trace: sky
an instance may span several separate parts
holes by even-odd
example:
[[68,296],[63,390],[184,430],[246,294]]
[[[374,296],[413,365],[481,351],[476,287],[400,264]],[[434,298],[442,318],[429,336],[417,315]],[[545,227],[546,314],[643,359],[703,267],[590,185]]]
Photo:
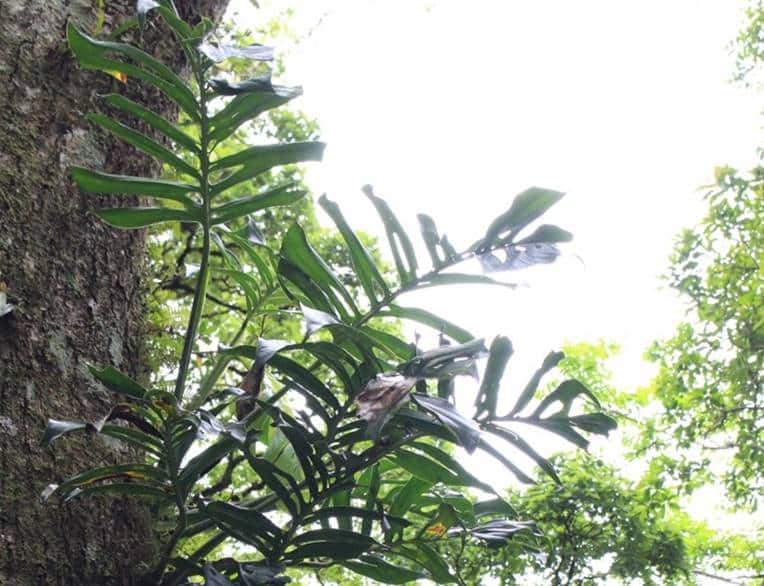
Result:
[[228,14],[253,28],[286,5],[295,7],[292,26],[299,40],[278,46],[285,56],[285,82],[302,85],[305,93],[296,105],[319,121],[327,148],[324,162],[309,168],[308,181],[315,194],[325,193],[340,205],[353,226],[384,238],[381,225],[359,187],[368,183],[392,206],[412,236],[419,237],[415,214],[426,211],[459,250],[476,240],[495,216],[508,208],[515,194],[533,185],[565,191],[567,196],[542,220],[571,230],[576,236],[558,264],[511,275],[528,285],[513,292],[497,288],[454,288],[403,299],[403,305],[417,305],[443,315],[480,336],[509,335],[515,346],[509,388],[520,388],[549,351],[569,342],[608,340],[622,345],[621,355],[609,365],[620,389],[635,389],[648,383],[655,369],[641,359],[652,340],[670,336],[685,310],[673,294],[663,288],[659,276],[667,270],[673,239],[680,229],[697,223],[704,210],[701,186],[711,184],[715,165],[752,166],[761,138],[760,96],[728,83],[734,65],[727,46],[741,26],[743,2],[736,0],[557,1],[343,0],[262,0],[258,11],[248,1],[238,0]]

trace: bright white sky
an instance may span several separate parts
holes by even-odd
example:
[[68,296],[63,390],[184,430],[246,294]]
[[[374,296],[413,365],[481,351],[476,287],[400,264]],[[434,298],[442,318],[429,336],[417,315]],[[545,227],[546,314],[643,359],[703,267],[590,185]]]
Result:
[[640,358],[652,339],[670,335],[683,310],[670,292],[659,290],[675,234],[698,220],[703,209],[699,187],[711,183],[715,165],[751,166],[761,140],[760,97],[727,83],[734,63],[726,46],[741,26],[741,0],[580,0],[493,1],[435,0],[260,0],[265,9],[256,12],[246,0],[232,5],[239,24],[255,26],[280,6],[294,6],[293,26],[302,41],[286,48],[286,81],[304,85],[299,107],[318,119],[328,146],[324,162],[310,169],[309,181],[316,194],[325,192],[341,205],[353,226],[382,236],[381,225],[359,187],[368,182],[389,202],[413,237],[419,238],[415,213],[428,212],[459,250],[474,241],[519,192],[532,184],[567,191],[567,197],[544,219],[576,233],[567,258],[547,269],[512,275],[532,285],[521,290],[454,288],[402,302],[435,311],[489,339],[499,333],[509,335],[515,347],[510,389],[521,387],[549,350],[567,341],[614,340],[623,346],[622,356],[611,365],[620,388],[632,389],[649,382],[654,370]]

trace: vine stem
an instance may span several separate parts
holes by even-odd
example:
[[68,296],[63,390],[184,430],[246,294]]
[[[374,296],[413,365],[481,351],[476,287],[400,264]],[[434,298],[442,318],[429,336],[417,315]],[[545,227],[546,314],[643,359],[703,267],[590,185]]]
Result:
[[211,196],[209,186],[209,121],[207,113],[207,97],[205,91],[204,75],[198,63],[193,62],[193,66],[199,89],[200,123],[200,189],[202,198],[201,219],[203,234],[202,257],[187,330],[184,338],[184,342],[174,394],[178,402],[182,401],[192,353],[205,299],[209,277],[210,243],[210,224]]

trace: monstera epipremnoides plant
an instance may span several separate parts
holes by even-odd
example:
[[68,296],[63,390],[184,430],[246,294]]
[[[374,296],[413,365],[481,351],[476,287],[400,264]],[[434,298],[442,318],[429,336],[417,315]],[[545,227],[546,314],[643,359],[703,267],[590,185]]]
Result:
[[[263,240],[257,225],[267,207],[290,205],[306,195],[287,184],[233,199],[231,189],[273,167],[321,158],[324,145],[318,142],[260,145],[220,157],[215,148],[255,117],[300,95],[300,89],[273,85],[268,72],[249,80],[234,80],[222,74],[218,64],[231,57],[270,61],[273,52],[260,45],[238,47],[211,41],[209,21],[193,27],[180,19],[171,2],[140,2],[138,23],[149,13],[172,31],[191,69],[191,84],[135,45],[95,40],[70,26],[67,32],[70,48],[82,66],[155,87],[177,105],[187,123],[179,125],[116,93],[102,97],[105,106],[151,129],[158,141],[105,114],[92,114],[90,120],[173,169],[176,181],[116,175],[75,166],[70,174],[83,192],[142,195],[154,202],[150,206],[103,208],[94,213],[114,227],[131,229],[172,222],[195,225],[201,260],[177,372],[155,374],[149,389],[107,365],[90,369],[93,377],[116,395],[113,409],[97,422],[49,421],[42,443],[48,445],[65,434],[80,432],[110,436],[134,448],[135,463],[93,468],[46,489],[44,496],[66,500],[99,495],[125,495],[148,499],[171,525],[150,580],[167,586],[201,578],[209,585],[284,584],[286,567],[323,568],[336,564],[382,583],[402,583],[425,577],[439,583],[459,581],[458,568],[450,567],[438,553],[439,540],[458,539],[467,547],[500,546],[510,540],[532,543],[538,533],[530,520],[519,520],[486,479],[473,476],[454,458],[454,447],[488,452],[524,482],[533,481],[495,442],[508,442],[556,479],[554,468],[510,426],[515,423],[535,425],[586,448],[586,433],[605,434],[615,426],[586,387],[570,379],[532,405],[543,375],[561,361],[562,353],[551,353],[508,410],[499,412],[499,388],[513,346],[501,335],[487,347],[466,330],[426,310],[398,305],[400,295],[425,288],[457,284],[504,284],[486,276],[455,272],[455,264],[477,257],[488,272],[553,261],[571,234],[546,224],[522,236],[563,194],[535,187],[521,193],[474,244],[459,253],[426,214],[418,217],[431,268],[423,270],[411,241],[387,203],[367,187],[363,188],[385,226],[398,278],[386,276],[345,219],[338,205],[323,196],[319,201],[343,238],[359,287],[354,295],[312,245],[297,222],[287,229],[278,249]],[[230,276],[246,303],[246,320],[233,340],[220,340],[219,349],[193,360],[210,273]],[[290,340],[246,339],[246,323],[253,318],[303,321],[303,333]],[[440,347],[424,351],[384,326],[400,320],[415,322],[441,332]],[[456,377],[478,374],[477,363],[487,357],[472,416],[455,409]],[[238,387],[223,384],[226,369],[239,362],[247,371]]]

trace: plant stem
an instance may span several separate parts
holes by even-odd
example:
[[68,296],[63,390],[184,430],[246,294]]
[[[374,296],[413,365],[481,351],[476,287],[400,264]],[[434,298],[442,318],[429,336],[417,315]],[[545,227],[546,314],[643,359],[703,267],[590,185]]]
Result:
[[210,212],[211,206],[209,184],[209,121],[207,113],[207,97],[205,93],[204,75],[198,64],[192,63],[199,88],[200,122],[200,185],[202,200],[202,226],[203,234],[202,257],[188,327],[184,338],[184,342],[175,389],[175,396],[179,403],[182,401],[192,353],[199,323],[201,319],[206,293],[209,275],[210,245]]

